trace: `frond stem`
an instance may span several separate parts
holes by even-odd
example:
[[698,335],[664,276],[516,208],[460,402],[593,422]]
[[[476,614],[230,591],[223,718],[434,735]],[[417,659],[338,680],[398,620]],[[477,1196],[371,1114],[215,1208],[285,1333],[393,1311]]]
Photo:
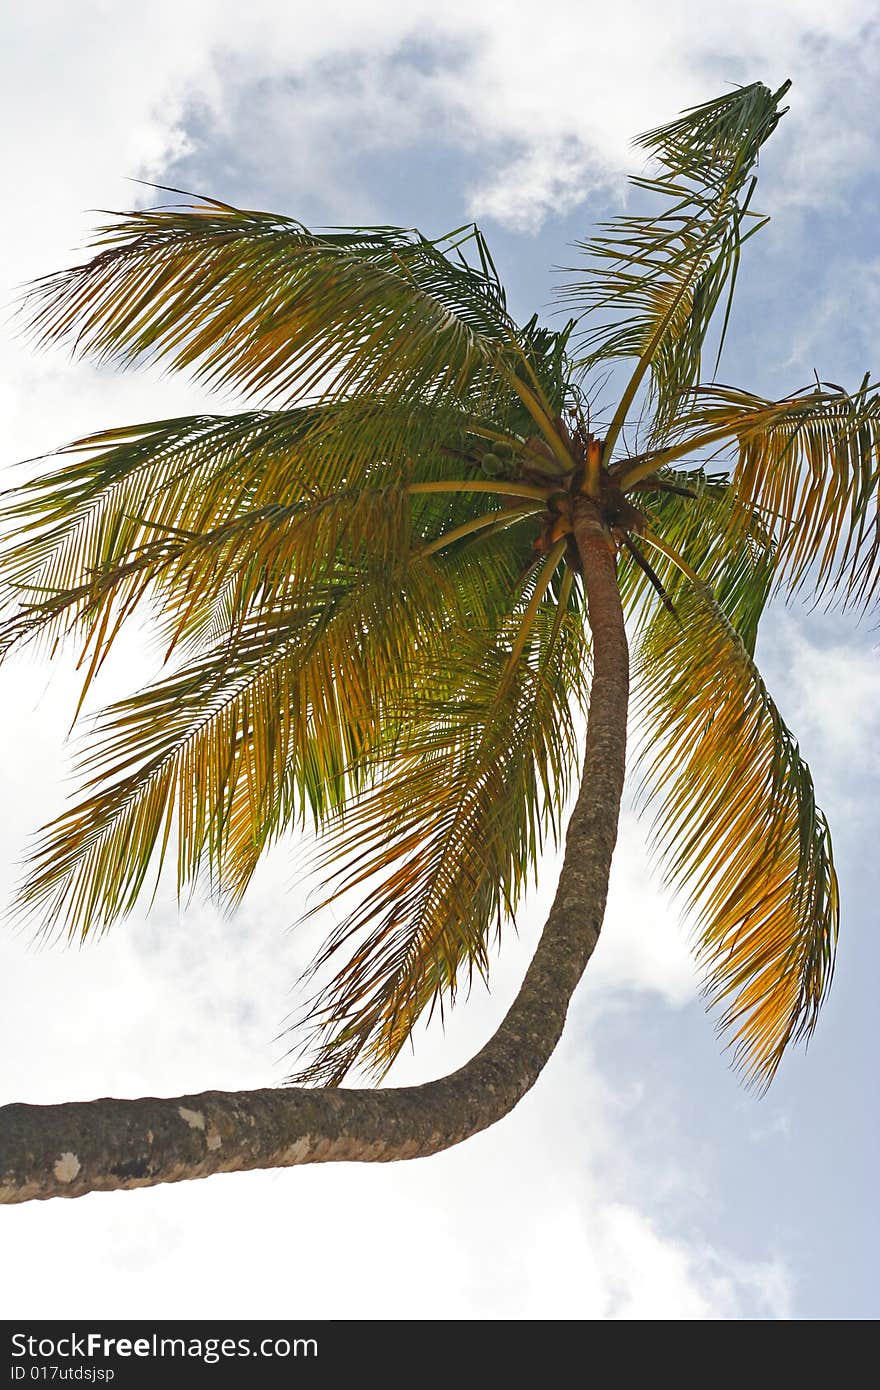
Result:
[[520,521],[543,511],[543,507],[536,505],[524,505],[519,507],[490,512],[468,521],[437,538],[414,552],[414,558],[425,558],[470,535],[485,529],[503,529]]
[[439,493],[472,492],[480,492],[505,496],[515,496],[546,501],[556,489],[552,487],[543,487],[511,480],[467,479],[469,480],[442,480],[420,483],[409,484],[405,490],[412,495]]

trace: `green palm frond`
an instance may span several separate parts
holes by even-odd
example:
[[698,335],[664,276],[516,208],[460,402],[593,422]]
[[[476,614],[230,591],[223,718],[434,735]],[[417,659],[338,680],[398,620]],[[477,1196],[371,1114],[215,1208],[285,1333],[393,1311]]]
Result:
[[[120,625],[148,595],[162,600],[162,628],[173,637],[180,612],[196,623],[214,602],[232,603],[232,594],[222,598],[222,583],[234,573],[239,597],[277,599],[277,584],[303,583],[311,571],[304,561],[309,519],[321,533],[312,539],[331,554],[334,542],[327,532],[335,514],[347,525],[353,524],[352,499],[426,480],[438,482],[463,472],[479,477],[479,456],[467,452],[480,442],[470,430],[482,428],[456,411],[378,398],[367,398],[298,410],[181,418],[112,431],[80,440],[60,451],[62,465],[7,494],[0,519],[0,595],[9,615],[0,627],[0,652],[39,637],[50,646],[73,634],[91,651],[87,670],[93,673],[108,649]],[[433,539],[445,518],[451,526],[497,505],[500,487],[482,479],[488,494],[424,497],[419,501],[417,538]]]
[[653,411],[651,443],[661,442],[674,423],[677,398],[700,379],[702,351],[712,315],[725,291],[732,296],[742,243],[766,222],[749,209],[755,181],[752,174],[760,149],[780,120],[779,102],[790,84],[773,93],[757,82],[686,112],[679,120],[641,136],[638,142],[659,166],[656,177],[631,179],[636,188],[665,201],[665,209],[655,214],[624,215],[602,225],[600,234],[579,245],[585,254],[586,266],[573,272],[562,293],[567,304],[598,319],[583,330],[579,365],[586,371],[613,357],[639,359],[607,433],[607,449],[613,448],[645,376],[649,378]]
[[[304,802],[319,821],[357,782],[373,742],[386,743],[392,731],[382,717],[390,685],[395,687],[408,667],[404,648],[416,639],[406,624],[409,608],[391,605],[385,582],[372,585],[316,586],[308,606],[265,614],[240,628],[233,644],[227,641],[141,693],[108,708],[101,717],[83,768],[86,796],[43,831],[31,855],[32,869],[19,895],[23,909],[36,914],[48,930],[63,922],[72,936],[103,928],[132,909],[151,869],[158,873],[170,841],[176,836],[178,887],[191,884],[201,872],[239,893],[260,852],[279,830],[302,816]],[[427,605],[437,586],[418,595]]]
[[[739,516],[758,508],[775,534],[777,580],[794,592],[808,583],[817,593],[840,597],[843,602],[866,606],[876,598],[880,574],[880,391],[866,380],[851,394],[836,386],[817,385],[775,402],[738,389],[712,384],[695,390],[680,415],[684,441],[668,452],[673,454],[732,446],[731,484],[738,500]],[[621,473],[625,482],[636,480],[641,469],[637,466]]]
[[[576,326],[576,319],[570,319],[561,330],[553,331],[540,324],[536,313],[519,331],[527,367],[520,369],[520,375],[527,376],[530,368],[537,381],[549,406],[558,415],[577,398],[574,382],[575,370],[569,348],[570,339]],[[517,423],[523,433],[530,432],[529,416],[521,412]]]
[[[744,511],[726,474],[708,473],[703,469],[682,470],[664,469],[633,496],[657,535],[699,575],[752,657],[755,649],[759,622],[770,595],[774,572],[775,548],[772,532],[761,513]],[[632,612],[641,629],[650,620],[654,610],[651,587],[644,573],[624,557],[618,572],[626,610]],[[688,579],[667,555],[655,551],[647,540],[643,547],[661,584],[674,606],[677,594],[688,589]]]
[[0,597],[11,614],[2,627],[2,650],[39,636],[52,643],[103,621],[114,604],[118,611],[135,605],[178,551],[187,535],[221,525],[252,501],[255,485],[274,454],[269,441],[278,424],[292,445],[302,427],[302,412],[292,412],[284,422],[260,411],[236,417],[193,417],[150,423],[88,437],[60,450],[61,466],[6,494],[0,520],[4,542],[0,551]]
[[256,393],[262,400],[383,393],[399,397],[490,401],[500,381],[494,369],[509,349],[521,359],[516,329],[482,235],[473,224],[433,241],[414,231],[385,227],[312,232],[294,220],[204,200],[199,203],[118,214],[92,241],[98,252],[91,261],[36,282],[24,302],[31,329],[42,343],[67,341],[98,360],[124,363],[163,358],[174,369],[189,369],[210,387]]
[[639,656],[639,710],[644,724],[644,787],[659,804],[653,831],[655,852],[661,856],[667,882],[685,896],[693,917],[698,956],[710,1004],[722,1005],[720,1027],[729,1032],[736,1059],[750,1080],[769,1083],[789,1042],[810,1035],[831,978],[838,923],[838,893],[827,823],[816,805],[811,775],[743,643],[708,593],[697,590],[677,598],[678,621],[660,609],[645,634]]
[[313,967],[319,971],[347,947],[349,957],[317,1000],[310,1016],[316,1048],[297,1079],[337,1084],[356,1061],[381,1077],[399,1053],[422,1012],[455,1000],[463,971],[469,985],[475,973],[488,975],[488,948],[505,915],[512,915],[548,833],[559,836],[558,817],[578,761],[571,703],[586,699],[587,651],[570,573],[555,590],[552,581],[565,548],[562,544],[530,570],[518,605],[495,631],[463,631],[415,691],[406,707],[407,734],[376,786],[348,807],[327,842],[323,863],[332,870],[330,901],[341,892],[360,888],[363,899],[332,935]]
[[[255,821],[250,783],[239,778],[235,797],[230,798],[224,846],[218,876],[228,901],[237,901],[247,886],[266,845],[288,827],[306,807],[317,830],[328,825],[345,812],[350,800],[382,776],[391,758],[420,733],[419,721],[443,698],[455,698],[455,681],[445,687],[442,679],[473,654],[466,633],[496,631],[533,560],[527,513],[498,510],[498,523],[456,535],[463,527],[449,529],[447,513],[434,510],[432,497],[430,533],[440,531],[444,545],[411,547],[405,569],[399,557],[374,571],[365,594],[352,593],[342,614],[344,645],[334,631],[331,644],[320,644],[305,673],[310,685],[298,708],[311,711],[308,723],[302,720],[302,749],[277,764],[284,772],[275,797],[262,796],[259,822]],[[427,526],[427,513],[412,507],[413,534]],[[429,694],[431,699],[413,705],[414,693]],[[396,564],[399,581],[388,588]]]
[[170,840],[177,835],[178,885],[191,884],[202,870],[234,897],[241,894],[265,845],[308,807],[318,825],[361,785],[399,737],[401,702],[437,644],[473,623],[491,623],[532,554],[528,537],[515,534],[527,513],[496,511],[504,527],[488,526],[468,547],[454,538],[429,559],[424,536],[447,536],[463,498],[410,498],[405,487],[365,486],[267,515],[246,514],[239,525],[206,535],[180,537],[163,573],[163,628],[187,631],[190,662],[153,686],[104,712],[83,769],[89,795],[43,831],[21,899],[24,907],[81,935],[132,909],[151,865],[158,870]]

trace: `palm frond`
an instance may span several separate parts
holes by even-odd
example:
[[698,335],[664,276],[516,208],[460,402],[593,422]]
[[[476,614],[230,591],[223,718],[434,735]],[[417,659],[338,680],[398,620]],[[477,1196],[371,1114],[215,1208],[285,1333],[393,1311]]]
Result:
[[[450,527],[449,503],[440,509],[412,507],[412,535],[440,534],[442,541],[417,548],[413,542],[404,561],[404,546],[369,576],[366,595],[345,600],[351,612],[342,614],[344,639],[320,644],[305,673],[309,690],[300,702],[301,744],[276,765],[284,771],[275,793],[263,795],[256,820],[250,782],[240,777],[230,802],[223,852],[218,871],[225,897],[231,903],[242,897],[265,847],[291,824],[298,809],[309,808],[315,828],[321,830],[345,812],[350,800],[375,783],[402,747],[419,736],[420,723],[439,700],[456,698],[455,678],[448,679],[459,661],[470,659],[471,648],[463,633],[495,631],[533,560],[527,511],[497,510],[498,522],[478,528]],[[376,537],[367,525],[362,536],[375,547]],[[414,704],[416,694],[430,694],[430,699]],[[349,645],[346,623],[354,621]],[[301,711],[310,711],[307,725]]]
[[773,93],[757,82],[688,111],[671,124],[648,132],[637,140],[659,166],[655,177],[630,180],[638,190],[665,201],[665,209],[655,214],[624,215],[602,225],[599,234],[578,245],[587,259],[584,267],[573,270],[562,291],[566,304],[599,320],[582,330],[578,365],[586,371],[613,357],[639,359],[607,433],[607,450],[614,446],[646,374],[650,382],[653,411],[651,443],[660,442],[673,425],[677,398],[700,379],[702,354],[709,324],[723,294],[732,295],[742,244],[767,221],[749,210],[755,182],[752,174],[760,149],[780,120],[779,102],[790,84]]
[[33,869],[19,896],[24,909],[82,936],[132,909],[151,866],[158,871],[171,838],[177,837],[178,887],[191,884],[203,870],[232,897],[241,895],[266,844],[308,808],[318,825],[366,781],[401,734],[401,702],[435,647],[474,622],[492,624],[532,553],[528,538],[515,535],[522,511],[468,546],[455,537],[433,557],[414,546],[461,514],[460,499],[411,499],[405,489],[372,485],[262,517],[245,516],[243,533],[185,537],[164,574],[163,626],[189,632],[190,662],[161,681],[103,712],[83,767],[87,796],[43,831],[32,857]]
[[719,1026],[730,1034],[736,1060],[750,1080],[767,1085],[789,1043],[810,1035],[831,978],[838,923],[838,894],[827,822],[816,804],[811,775],[742,641],[706,591],[694,590],[676,597],[677,621],[660,609],[645,634],[638,659],[639,711],[643,726],[644,791],[659,803],[653,830],[655,852],[661,857],[666,879],[689,903],[709,1004],[723,1006]]
[[[681,415],[682,442],[671,451],[676,454],[710,448],[720,451],[728,442],[734,451],[730,481],[739,505],[733,520],[759,509],[776,538],[776,580],[794,593],[808,583],[815,593],[865,607],[876,598],[880,575],[880,391],[866,380],[851,394],[838,387],[819,384],[776,402],[720,384],[694,390]],[[623,474],[624,485],[638,477],[638,468]]]
[[349,807],[328,840],[323,863],[332,870],[332,896],[356,888],[365,893],[360,903],[332,935],[314,966],[320,970],[349,947],[348,959],[319,997],[310,1016],[315,1054],[296,1079],[337,1084],[356,1061],[377,1075],[385,1074],[424,1011],[455,1000],[463,972],[469,985],[475,973],[487,975],[490,938],[515,908],[547,834],[559,835],[558,817],[578,761],[571,702],[585,699],[587,652],[570,574],[554,592],[554,576],[564,549],[563,542],[545,560],[532,566],[518,604],[493,633],[470,627],[414,691],[406,712],[409,732],[377,785]]
[[262,400],[293,402],[318,393],[336,398],[355,392],[413,397],[472,399],[490,396],[499,379],[491,368],[518,337],[484,239],[474,224],[432,241],[416,231],[387,227],[310,231],[295,220],[207,201],[119,214],[93,238],[97,253],[89,262],[34,282],[24,303],[32,333],[43,343],[66,341],[98,360],[123,364],[160,358],[176,369],[190,369],[211,388],[253,392]]
[[[243,860],[251,873],[257,852],[308,803],[318,820],[345,794],[348,780],[358,781],[358,765],[372,739],[389,737],[380,717],[390,683],[401,676],[408,633],[403,621],[389,622],[389,603],[364,587],[315,591],[311,605],[267,615],[240,628],[233,643],[226,642],[145,691],[109,707],[101,717],[83,768],[86,795],[42,832],[31,856],[32,869],[18,896],[23,911],[35,914],[46,928],[81,935],[105,928],[132,909],[152,867],[158,873],[170,841],[176,836],[178,887],[191,884],[205,868],[215,881],[241,884]],[[242,806],[248,809],[248,825],[242,825]]]
[[[701,578],[752,657],[754,653],[759,622],[769,597],[774,571],[776,545],[762,513],[745,511],[725,473],[707,473],[704,469],[678,470],[669,468],[657,474],[636,494],[640,510],[646,515],[654,531]],[[654,613],[650,587],[643,573],[623,558],[618,574],[625,607],[642,630]],[[649,549],[652,565],[674,608],[677,594],[687,590],[689,581],[668,557]]]
[[[297,410],[251,412],[236,416],[199,416],[151,423],[91,436],[60,450],[62,465],[6,495],[0,519],[0,597],[9,615],[0,627],[0,651],[40,637],[51,647],[67,636],[77,635],[99,665],[122,621],[148,596],[159,596],[164,607],[163,628],[172,628],[181,610],[195,620],[218,598],[226,576],[235,572],[240,594],[267,596],[279,576],[291,583],[312,572],[303,561],[309,519],[324,530],[319,539],[330,554],[334,544],[326,529],[334,511],[352,525],[352,499],[423,479],[438,481],[438,496],[416,506],[417,535],[433,540],[445,515],[451,524],[474,516],[477,497],[442,501],[441,481],[451,473],[479,473],[479,456],[468,452],[478,442],[461,412],[377,397]],[[498,505],[497,488],[480,506]]]

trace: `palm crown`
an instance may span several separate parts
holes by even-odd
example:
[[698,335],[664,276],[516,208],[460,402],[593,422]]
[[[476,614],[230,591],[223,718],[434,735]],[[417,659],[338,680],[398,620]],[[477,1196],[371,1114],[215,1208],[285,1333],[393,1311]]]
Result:
[[[172,668],[152,686],[104,710],[93,729],[82,798],[40,834],[21,904],[81,935],[125,914],[172,846],[181,889],[201,878],[234,901],[244,892],[266,845],[303,818],[320,828],[329,895],[356,888],[360,901],[328,940],[318,963],[341,962],[314,1004],[308,1079],[337,1083],[356,1061],[382,1074],[423,1012],[488,967],[491,938],[515,909],[547,837],[553,838],[579,762],[579,712],[589,702],[590,643],[572,509],[586,498],[617,551],[618,584],[636,646],[639,780],[656,807],[651,839],[692,914],[707,987],[748,1076],[769,1081],[788,1042],[810,1031],[831,976],[839,906],[829,838],[806,765],[755,668],[754,649],[761,610],[779,585],[865,605],[877,585],[880,395],[865,382],[854,394],[821,383],[776,402],[702,379],[701,354],[713,314],[726,320],[742,245],[765,221],[751,209],[757,153],[779,120],[779,93],[754,83],[640,138],[652,172],[634,181],[653,210],[602,225],[565,285],[571,319],[558,331],[513,321],[482,233],[470,225],[438,240],[390,227],[312,233],[296,221],[206,200],[120,215],[98,234],[92,260],[35,284],[27,300],[34,332],[123,365],[158,358],[215,386],[253,392],[260,406],[246,413],[165,420],[97,434],[61,449],[59,464],[8,498],[2,572],[12,609],[0,634],[4,651],[33,639],[78,639],[88,686],[126,619],[149,603]],[[588,415],[592,382],[624,358],[623,393],[601,438]],[[623,430],[639,411],[638,450],[628,451]]]

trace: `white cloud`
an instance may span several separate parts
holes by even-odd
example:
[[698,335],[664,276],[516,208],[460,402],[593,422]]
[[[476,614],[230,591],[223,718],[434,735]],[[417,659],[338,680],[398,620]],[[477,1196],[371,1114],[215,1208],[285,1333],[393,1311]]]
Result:
[[[163,0],[137,7],[81,3],[74,14],[61,0],[48,0],[12,18],[5,95],[10,115],[27,133],[8,150],[7,179],[26,195],[27,225],[3,229],[35,272],[65,247],[83,201],[119,197],[124,174],[160,174],[163,162],[187,144],[186,112],[200,107],[218,129],[229,122],[240,93],[257,102],[279,79],[290,83],[251,157],[285,157],[283,134],[298,131],[298,150],[334,122],[354,141],[405,142],[430,118],[436,131],[483,153],[490,170],[474,197],[475,209],[523,221],[527,202],[536,218],[549,212],[558,193],[564,202],[629,164],[628,142],[633,134],[737,81],[794,79],[787,168],[793,197],[823,199],[875,155],[877,134],[869,115],[878,39],[869,0],[842,0],[832,7],[799,0],[767,6],[760,0],[743,0],[733,26],[727,10],[689,0],[646,6],[639,0],[621,0],[615,5],[546,0],[537,25],[530,10],[493,1],[450,0],[440,16],[429,0],[413,0],[405,9],[384,0],[364,6],[337,0],[294,13],[278,0],[255,0],[246,8],[213,0],[193,0],[184,6]],[[413,53],[402,83],[387,59]],[[353,65],[344,85],[333,87],[333,64]]]
[[741,1317],[741,1300],[744,1289],[757,1298],[765,1316],[787,1318],[790,1314],[789,1278],[783,1266],[773,1261],[752,1265],[737,1261],[708,1246],[690,1246],[665,1239],[641,1215],[626,1207],[614,1203],[603,1213],[602,1234],[608,1265],[618,1276],[612,1288],[607,1316],[621,1320],[715,1320]]
[[820,802],[827,809],[832,826],[846,823],[850,834],[873,823],[871,804],[864,796],[866,779],[875,778],[880,768],[880,677],[875,652],[856,647],[852,640],[834,640],[835,628],[843,638],[851,637],[854,622],[839,614],[823,621],[818,639],[812,635],[809,623],[797,610],[774,609],[757,653],[762,670],[786,721],[798,737],[801,750],[811,766]]
[[817,368],[823,378],[838,379],[838,374],[851,373],[850,388],[857,385],[866,366],[876,359],[876,325],[880,316],[880,258],[869,259],[859,258],[853,253],[831,266],[827,284],[821,294],[804,304],[802,321],[794,339],[791,352],[785,364],[787,368],[798,367],[805,382]]
[[650,865],[647,850],[650,814],[639,820],[632,815],[623,814],[615,855],[606,921],[591,966],[591,987],[614,996],[626,991],[646,991],[660,997],[669,1006],[676,1007],[692,1002],[697,994],[698,978],[679,912],[660,888],[657,867]]
[[550,215],[565,215],[597,189],[616,193],[611,176],[587,145],[572,135],[530,141],[528,148],[505,164],[500,173],[493,173],[470,193],[470,209],[478,217],[490,217],[515,231],[536,232]]

